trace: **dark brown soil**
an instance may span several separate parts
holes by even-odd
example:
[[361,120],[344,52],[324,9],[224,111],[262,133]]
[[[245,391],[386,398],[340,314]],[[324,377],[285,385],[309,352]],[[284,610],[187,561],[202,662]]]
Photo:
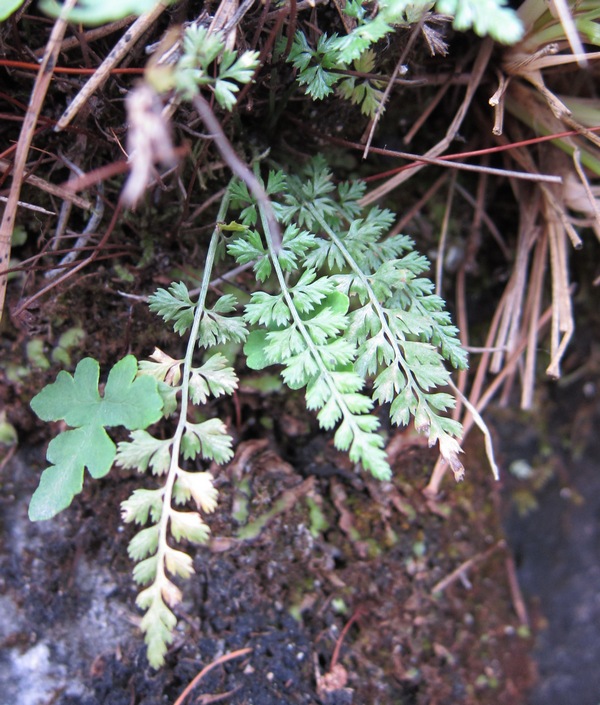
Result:
[[[88,484],[82,497],[55,521],[33,525],[26,520],[26,505],[43,462],[42,450],[20,451],[2,470],[3,534],[0,562],[3,589],[2,656],[6,676],[2,678],[2,703],[110,704],[172,702],[201,669],[228,652],[250,647],[251,652],[211,671],[198,685],[190,702],[214,702],[217,694],[230,704],[356,703],[519,703],[533,680],[534,667],[528,655],[531,644],[515,616],[507,576],[507,555],[494,506],[495,491],[485,469],[472,469],[467,483],[449,487],[444,502],[429,506],[420,492],[434,457],[428,450],[410,446],[399,454],[394,482],[384,486],[357,473],[319,437],[242,442],[235,461],[219,475],[220,509],[212,521],[212,546],[195,551],[196,576],[184,586],[186,598],[179,612],[180,625],[165,668],[156,673],[148,667],[141,638],[135,627],[134,591],[126,549],[129,531],[118,526],[119,503],[140,481],[116,474],[101,483]],[[291,467],[280,455],[283,445],[302,447],[303,462]],[[433,588],[474,556],[480,561],[436,593]],[[340,647],[333,684],[326,680],[338,642]]]
[[[89,483],[71,508],[50,522],[31,524],[26,518],[27,503],[44,465],[43,447],[21,448],[2,469],[0,563],[0,703],[80,705],[173,703],[199,672],[223,656],[244,649],[252,650],[210,670],[198,683],[186,702],[243,704],[348,703],[475,703],[551,705],[568,702],[575,691],[578,705],[594,705],[597,699],[598,615],[598,437],[593,431],[600,419],[593,376],[542,396],[551,435],[540,418],[496,410],[492,422],[504,471],[502,490],[491,479],[477,442],[467,448],[468,479],[462,485],[447,484],[441,503],[428,504],[421,493],[434,457],[405,437],[397,458],[394,482],[382,485],[356,472],[321,436],[312,434],[309,420],[292,423],[283,412],[281,427],[261,438],[242,441],[234,462],[217,475],[221,502],[212,522],[212,545],[195,551],[196,576],[185,584],[178,631],[165,668],[157,672],[149,668],[137,623],[130,561],[125,553],[130,531],[119,524],[119,504],[139,483],[139,478],[116,472],[102,482]],[[528,637],[515,613],[515,594],[509,587],[510,554],[514,555],[536,641]],[[473,557],[477,561],[437,592],[433,588]],[[521,480],[505,470],[516,468],[524,460],[533,473]],[[503,548],[502,516],[512,552]],[[257,406],[256,395],[246,391],[248,404]],[[277,405],[277,394],[261,403]]]

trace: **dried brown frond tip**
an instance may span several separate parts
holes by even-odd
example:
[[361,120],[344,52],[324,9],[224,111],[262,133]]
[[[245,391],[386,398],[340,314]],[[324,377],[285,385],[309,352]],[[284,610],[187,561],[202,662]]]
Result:
[[154,165],[158,163],[166,167],[175,166],[176,158],[169,125],[162,113],[162,102],[153,89],[146,83],[140,83],[127,95],[126,105],[129,127],[127,139],[127,146],[131,171],[122,193],[122,199],[125,205],[134,207],[141,197],[151,180]]
[[459,458],[459,453],[463,453],[459,442],[454,438],[446,434],[445,434],[439,438],[439,445],[441,457],[448,464],[454,475],[456,482],[464,481],[465,469]]
[[427,13],[423,22],[421,32],[428,46],[431,56],[447,56],[449,49],[446,39],[444,25],[446,25],[452,20],[448,16],[437,14]]

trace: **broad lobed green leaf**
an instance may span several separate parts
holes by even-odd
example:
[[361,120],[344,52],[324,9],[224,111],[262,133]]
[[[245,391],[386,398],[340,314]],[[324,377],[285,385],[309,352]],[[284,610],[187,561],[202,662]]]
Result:
[[108,376],[103,397],[98,393],[99,366],[96,360],[86,358],[80,361],[73,376],[65,371],[60,372],[55,383],[46,386],[31,402],[32,408],[39,417],[47,421],[63,420],[75,429],[62,432],[48,444],[47,459],[52,465],[43,472],[40,483],[31,500],[29,514],[31,521],[47,520],[69,506],[74,496],[82,490],[85,467],[95,479],[108,473],[115,459],[116,448],[106,431],[106,427],[121,425],[129,429],[142,429],[159,420],[162,415],[163,401],[157,389],[157,380],[149,376],[137,376],[137,360],[132,356],[127,356],[114,365]]

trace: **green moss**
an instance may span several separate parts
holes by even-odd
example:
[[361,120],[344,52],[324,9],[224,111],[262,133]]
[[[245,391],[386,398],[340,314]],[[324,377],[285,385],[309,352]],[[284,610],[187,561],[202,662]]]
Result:
[[309,510],[309,517],[310,521],[309,528],[311,534],[314,538],[318,538],[322,533],[328,529],[330,525],[319,504],[311,497],[307,496],[305,499]]

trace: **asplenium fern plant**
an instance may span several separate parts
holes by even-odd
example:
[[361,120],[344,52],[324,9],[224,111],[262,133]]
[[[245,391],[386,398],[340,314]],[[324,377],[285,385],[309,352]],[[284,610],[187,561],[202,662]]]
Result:
[[[191,556],[171,544],[183,540],[201,543],[208,538],[208,528],[200,513],[214,510],[217,495],[209,472],[187,467],[200,461],[226,462],[232,456],[232,441],[222,421],[214,418],[195,424],[188,419],[188,403],[204,404],[208,398],[232,393],[238,384],[236,374],[220,353],[208,357],[202,365],[192,363],[197,347],[210,351],[215,344],[244,341],[245,364],[254,370],[276,365],[289,388],[305,390],[307,408],[316,411],[322,429],[335,429],[334,444],[379,479],[390,479],[391,471],[374,407],[388,403],[392,423],[407,424],[412,417],[418,430],[438,447],[459,478],[463,472],[458,456],[461,425],[439,413],[453,406],[453,397],[435,389],[446,384],[450,375],[443,360],[460,369],[468,364],[442,300],[432,293],[432,283],[421,275],[428,269],[428,260],[414,252],[412,240],[402,235],[385,237],[394,217],[391,212],[374,207],[364,212],[358,201],[365,191],[363,182],[334,185],[332,175],[322,159],[314,159],[300,176],[272,170],[265,185],[285,234],[280,247],[275,247],[267,216],[242,182],[233,181],[224,197],[208,253],[199,298],[194,302],[182,282],[156,292],[149,306],[188,339],[186,357],[178,361],[157,350],[149,362],[140,362],[140,373],[156,379],[168,412],[175,408],[174,397],[179,400],[177,428],[170,439],[159,439],[143,430],[133,430],[130,441],[118,444],[117,464],[163,477],[161,489],[138,489],[123,505],[124,520],[143,526],[130,543],[129,553],[137,563],[133,577],[145,587],[138,597],[151,664],[161,665],[176,622],[173,609],[182,596],[171,576],[188,577],[193,573]],[[209,289],[215,257],[224,241],[228,253],[241,265],[252,264],[257,286],[242,311],[229,293],[209,303]],[[238,222],[222,226],[235,213]],[[192,499],[192,510],[181,508]]]
[[[207,254],[199,296],[194,299],[181,281],[154,293],[149,306],[187,340],[185,356],[178,360],[159,350],[143,363],[128,355],[112,369],[102,397],[98,388],[99,365],[91,359],[81,361],[73,377],[64,371],[31,402],[34,409],[44,420],[63,420],[75,428],[59,435],[47,450],[51,467],[45,472],[29,511],[33,520],[49,518],[68,505],[81,488],[85,466],[95,478],[104,476],[113,464],[156,476],[159,487],[138,489],[122,504],[123,520],[139,527],[128,548],[135,563],[134,579],[143,587],[136,601],[145,614],[140,625],[146,636],[149,662],[155,667],[162,665],[176,622],[174,610],[182,595],[177,581],[194,574],[188,543],[205,543],[210,532],[204,516],[216,507],[217,494],[207,463],[225,464],[233,456],[233,442],[224,423],[213,416],[196,421],[189,408],[233,393],[239,381],[235,370],[220,353],[210,353],[216,344],[243,343],[243,366],[258,370],[275,365],[289,389],[304,390],[307,407],[315,412],[322,428],[332,432],[335,445],[380,480],[392,476],[377,408],[383,405],[395,425],[414,423],[461,478],[460,425],[442,414],[455,404],[452,395],[438,389],[448,383],[450,374],[445,363],[462,370],[468,364],[442,299],[434,295],[432,282],[424,276],[430,265],[405,235],[387,235],[394,217],[389,210],[361,207],[364,182],[335,183],[324,159],[316,158],[299,174],[287,174],[275,167],[263,182],[257,166],[254,172],[270,201],[256,200],[244,182],[233,180],[223,198]],[[259,58],[255,52],[229,53],[222,35],[194,26],[185,31],[182,54],[175,66],[156,67],[149,77],[157,90],[174,90],[184,99],[194,98],[204,86],[226,110],[232,108],[239,85],[250,80]],[[373,68],[370,46],[394,27],[392,13],[405,13],[407,3],[381,4],[375,17],[367,17],[360,3],[348,4],[348,13],[354,13],[358,29],[338,44],[335,62],[354,63],[365,72]],[[231,293],[214,299],[210,287],[217,253],[226,252],[239,266],[253,268],[256,284],[244,308]],[[341,88],[352,100],[361,89],[360,103],[375,106],[378,86],[350,82],[340,74]],[[105,430],[120,424],[130,430],[130,438],[115,446]],[[173,434],[148,429],[159,419],[173,417]],[[274,214],[283,237],[273,231]],[[326,46],[323,62],[332,49]]]
[[[450,374],[444,363],[463,370],[468,363],[442,299],[432,293],[433,285],[424,275],[429,267],[427,259],[414,251],[411,239],[403,235],[387,236],[394,214],[376,207],[363,209],[358,202],[365,190],[364,182],[335,183],[323,158],[315,158],[297,176],[271,170],[264,185],[284,234],[280,246],[275,244],[268,215],[241,181],[232,181],[223,199],[207,254],[199,296],[194,301],[181,281],[152,295],[149,306],[187,340],[185,357],[176,360],[157,348],[149,360],[140,362],[136,380],[134,357],[125,358],[112,372],[102,399],[97,392],[99,370],[96,361],[82,361],[73,379],[66,371],[34,399],[33,408],[45,420],[63,418],[78,429],[61,434],[65,440],[77,446],[73,485],[67,501],[61,499],[61,480],[55,466],[46,471],[32,503],[32,519],[48,518],[65,507],[80,489],[85,465],[95,478],[105,475],[113,461],[123,468],[152,473],[161,483],[156,489],[137,489],[122,505],[123,520],[141,527],[128,545],[130,557],[135,561],[134,578],[143,588],[138,597],[151,666],[161,666],[177,620],[173,610],[182,597],[176,578],[189,578],[194,571],[186,543],[205,543],[210,532],[203,516],[216,508],[217,493],[206,463],[224,464],[233,457],[232,439],[220,418],[191,421],[190,405],[205,405],[209,399],[232,394],[239,383],[236,372],[221,353],[209,353],[216,344],[242,342],[246,366],[255,370],[275,365],[288,388],[305,391],[307,407],[315,412],[322,429],[334,430],[333,443],[376,477],[385,481],[392,475],[376,408],[388,404],[391,423],[405,426],[412,418],[418,431],[438,448],[459,479],[464,471],[459,460],[461,425],[441,414],[455,404],[451,395],[437,389],[447,384]],[[231,293],[211,300],[210,288],[216,256],[224,248],[239,265],[253,266],[256,286],[243,310]],[[175,431],[167,438],[146,430],[162,413],[163,417],[175,417]],[[131,429],[130,438],[114,448],[104,428],[118,423]],[[96,469],[94,438],[99,433],[111,456]],[[60,463],[49,450],[48,458],[59,467]],[[205,359],[196,360],[198,349],[205,351]]]

